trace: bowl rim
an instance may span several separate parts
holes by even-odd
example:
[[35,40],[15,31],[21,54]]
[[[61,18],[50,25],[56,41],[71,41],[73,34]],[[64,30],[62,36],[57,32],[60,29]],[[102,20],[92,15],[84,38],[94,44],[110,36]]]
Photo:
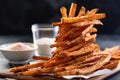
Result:
[[[0,51],[4,51],[17,52],[21,52],[30,51],[37,50],[38,46],[31,42],[11,42],[9,43],[5,43],[0,45]],[[22,43],[27,44],[27,45],[31,47],[32,46],[32,49],[28,50],[8,50],[3,47],[5,47],[12,44],[16,44],[14,43]],[[31,46],[30,46],[30,45],[31,45]]]

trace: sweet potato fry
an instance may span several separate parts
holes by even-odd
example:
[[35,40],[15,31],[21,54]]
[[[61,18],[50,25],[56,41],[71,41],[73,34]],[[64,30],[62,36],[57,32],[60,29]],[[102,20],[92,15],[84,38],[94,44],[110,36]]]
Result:
[[77,27],[80,27],[81,29],[88,25],[98,24],[103,25],[101,21],[97,20],[93,20],[91,21],[87,21],[77,22],[70,25]]
[[96,28],[92,28],[89,32],[88,30],[88,33],[92,33],[97,32],[97,29]]
[[33,56],[33,59],[38,60],[49,60],[50,58],[42,56]]
[[21,75],[27,76],[31,76],[41,74],[48,73],[52,73],[53,71],[53,69],[51,68],[44,68],[42,69],[32,69],[28,71],[20,72]]
[[120,48],[120,46],[115,46],[111,48],[105,48],[104,52],[105,51],[112,53],[118,51]]
[[101,69],[112,69],[116,68],[119,62],[119,60],[110,60],[108,63],[101,67]]
[[93,35],[86,37],[85,40],[86,42],[90,42],[88,41],[92,39],[92,42],[95,42],[96,40],[96,38],[97,34],[93,34]]
[[62,16],[63,17],[67,17],[67,9],[65,7],[61,7],[60,9]]
[[56,22],[52,23],[53,28],[54,27],[57,26],[64,24],[61,22]]
[[88,26],[86,29],[83,30],[81,34],[84,36],[93,28],[93,25]]
[[24,66],[16,67],[10,69],[10,72],[18,72],[25,71],[31,68],[34,68],[43,66],[44,62],[38,62],[40,63],[30,64]]
[[74,17],[75,15],[77,4],[73,3],[72,2],[69,14],[69,17]]
[[97,7],[96,9],[92,9],[92,10],[87,12],[86,15],[94,15],[99,9]]
[[82,7],[79,11],[79,12],[77,16],[77,17],[84,16],[85,16],[85,11],[86,11],[85,7]]
[[116,60],[120,59],[120,50],[117,51],[112,53],[112,59],[118,59]]

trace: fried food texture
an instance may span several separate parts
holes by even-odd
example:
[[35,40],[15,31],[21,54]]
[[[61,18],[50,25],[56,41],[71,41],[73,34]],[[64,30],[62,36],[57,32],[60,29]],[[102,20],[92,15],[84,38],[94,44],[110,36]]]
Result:
[[89,11],[90,10],[87,11],[85,7],[81,7],[81,8],[78,13],[79,14],[76,14],[77,4],[73,3],[72,3],[68,14],[67,7],[66,9],[63,5],[60,9],[61,15],[61,21],[52,23],[52,27],[59,26],[58,34],[57,35],[55,41],[55,43],[50,45],[51,48],[56,48],[51,54],[53,55],[49,58],[40,56],[34,56],[33,59],[38,60],[43,60],[44,62],[37,63],[35,64],[27,65],[19,67],[12,68],[10,71],[12,72],[16,72],[21,75],[28,75],[30,76],[44,74],[53,74],[57,76],[75,75],[79,75],[81,74],[86,75],[84,74],[89,74],[97,70],[108,68],[108,69],[112,69],[116,67],[118,65],[120,57],[120,52],[118,48],[119,47],[115,47],[110,49],[107,48],[103,51],[101,50],[99,46],[96,42],[96,38],[97,34],[96,35],[97,30],[98,29],[93,26],[98,25],[103,25],[103,24],[100,20],[106,17],[104,13],[97,13],[99,9],[93,9]]

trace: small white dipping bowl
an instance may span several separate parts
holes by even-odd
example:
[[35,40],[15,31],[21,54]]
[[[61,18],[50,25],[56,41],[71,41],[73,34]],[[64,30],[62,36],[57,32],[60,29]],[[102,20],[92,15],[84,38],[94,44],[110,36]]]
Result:
[[13,44],[18,43],[20,42],[17,42],[13,43],[8,43],[0,45],[0,50],[1,52],[7,60],[9,60],[10,63],[18,63],[18,64],[23,62],[23,63],[27,62],[31,59],[32,59],[33,54],[34,55],[37,48],[38,47],[33,44],[34,43],[21,42],[22,43],[31,47],[31,49],[29,50],[7,50],[8,46],[12,45]]

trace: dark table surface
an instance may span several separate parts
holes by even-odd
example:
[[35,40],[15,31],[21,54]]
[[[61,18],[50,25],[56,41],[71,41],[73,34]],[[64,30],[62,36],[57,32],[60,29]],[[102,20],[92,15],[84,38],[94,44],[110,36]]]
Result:
[[[118,35],[98,35],[97,39],[97,43],[100,44],[101,49],[104,49],[106,47],[111,47],[116,45],[120,45],[120,36]],[[11,35],[12,36],[0,36],[0,45],[5,43],[14,42],[32,42],[32,36],[28,35],[19,35],[15,36]],[[8,63],[9,63],[9,61],[5,59],[3,55],[2,54],[1,52],[0,54],[0,71],[7,69],[11,68],[10,67]],[[113,76],[110,77],[105,80],[120,80],[120,72],[119,72]],[[7,80],[5,79],[0,79],[1,80]]]

